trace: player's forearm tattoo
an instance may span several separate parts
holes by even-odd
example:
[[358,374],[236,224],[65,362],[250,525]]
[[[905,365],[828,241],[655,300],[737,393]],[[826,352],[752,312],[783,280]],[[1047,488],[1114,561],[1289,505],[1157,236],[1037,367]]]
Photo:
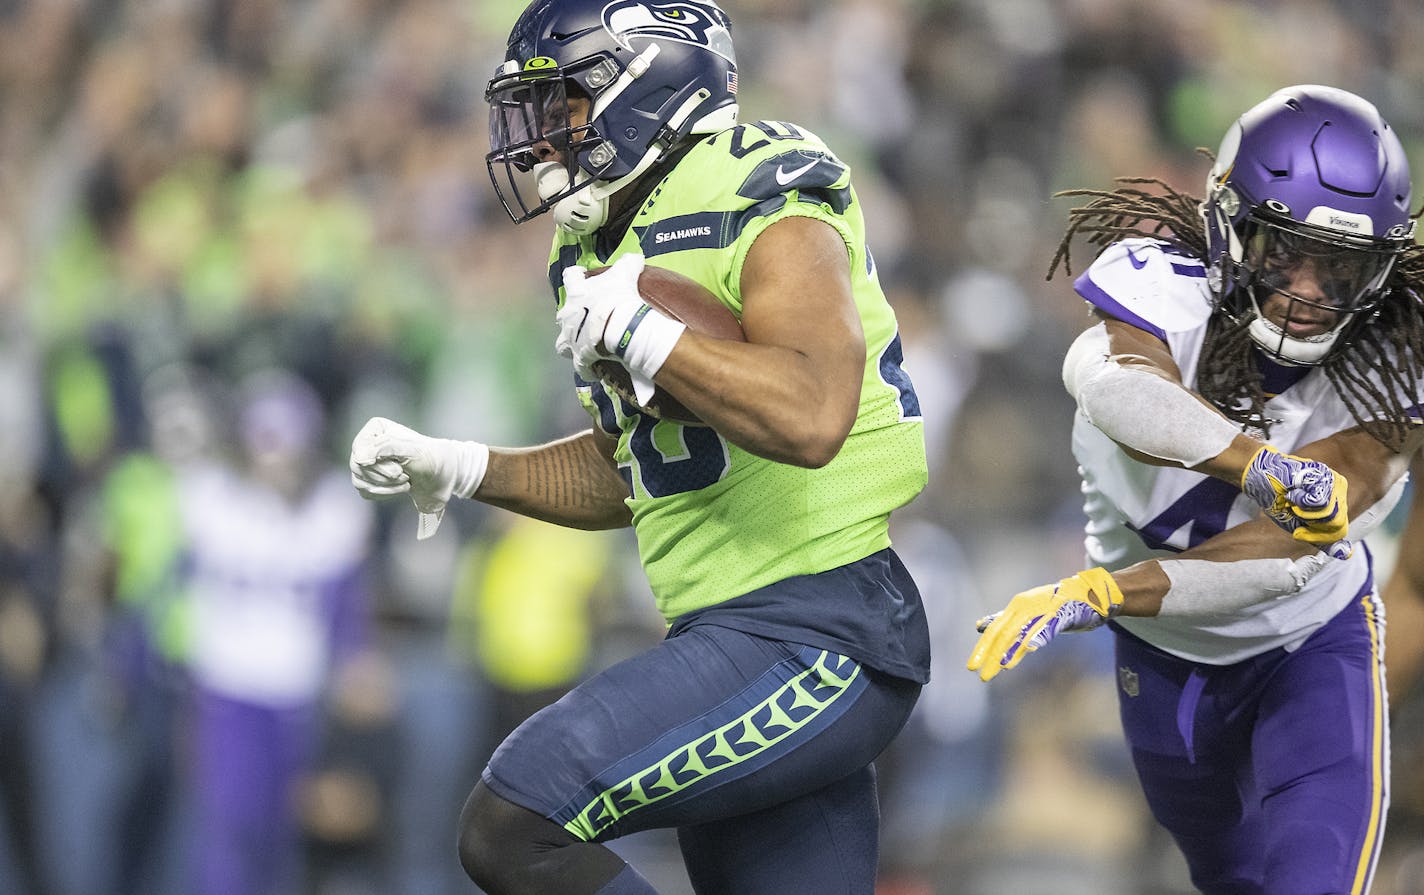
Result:
[[478,497],[490,504],[546,521],[583,528],[619,527],[628,524],[628,511],[623,502],[628,495],[626,486],[608,460],[586,436],[576,437],[528,449],[507,451],[506,462],[492,463]]
[[536,502],[553,510],[603,510],[616,501],[620,503],[627,493],[620,487],[615,490],[610,484],[610,470],[606,461],[594,451],[577,442],[565,442],[529,456],[525,471],[524,489]]

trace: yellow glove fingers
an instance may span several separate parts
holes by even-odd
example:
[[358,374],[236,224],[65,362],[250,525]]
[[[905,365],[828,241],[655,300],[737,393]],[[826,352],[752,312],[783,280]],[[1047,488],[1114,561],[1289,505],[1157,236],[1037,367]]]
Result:
[[990,681],[1002,668],[1003,654],[1013,645],[1015,632],[1021,629],[1023,623],[1010,608],[999,614],[981,635],[975,645],[967,665],[968,670],[978,672],[982,681]]
[[1026,653],[1036,649],[1028,644],[1050,619],[1051,615],[1040,614],[1028,621],[1021,614],[1006,612],[998,617],[980,637],[967,664],[968,671],[978,671],[981,681],[990,681],[1002,671],[1016,667]]
[[1315,460],[1283,453],[1264,445],[1252,458],[1242,475],[1241,489],[1262,507],[1275,522],[1299,541],[1329,550],[1334,555],[1349,555],[1349,545],[1344,539],[1348,530],[1348,481],[1344,475]]
[[1337,472],[1334,478],[1335,485],[1332,495],[1332,499],[1324,509],[1310,510],[1298,507],[1291,507],[1290,512],[1303,523],[1292,531],[1293,538],[1327,551],[1337,558],[1347,558],[1352,552],[1352,545],[1345,539],[1348,532],[1348,479]]
[[1324,530],[1330,531],[1337,540],[1346,533],[1348,526],[1348,480],[1344,475],[1336,473],[1334,477],[1334,486],[1332,497],[1326,507],[1316,510],[1297,507],[1292,507],[1291,511],[1311,529],[1319,529],[1322,524],[1328,524]]
[[1292,538],[1314,545],[1330,544],[1339,539],[1346,534],[1347,528],[1346,524],[1342,523],[1337,525],[1332,525],[1326,528],[1310,528],[1305,526],[1295,529],[1292,533]]
[[1053,624],[1052,632],[1044,638],[1046,642],[1062,631],[1089,630],[1119,612],[1125,599],[1122,590],[1110,573],[1100,567],[1082,571],[1055,584],[1041,586],[1016,595],[1002,611],[979,620],[975,627],[982,632],[967,663],[968,670],[978,672],[981,680],[987,682],[1004,670],[1017,667],[1027,653],[1034,652],[1038,647],[1036,640]]
[[1291,512],[1296,518],[1313,525],[1338,523],[1342,528],[1345,522],[1341,504],[1339,500],[1333,500],[1328,507],[1317,510],[1287,504],[1282,509]]
[[966,667],[971,671],[978,671],[981,679],[987,682],[1005,668],[1014,667],[1021,658],[1024,649],[1018,649],[1006,664],[1006,658],[1015,645],[1024,641],[1024,631],[1037,623],[1039,630],[1051,615],[1047,610],[1056,585],[1044,585],[1015,596],[1004,610],[996,615],[978,639]]
[[1000,613],[980,635],[971,653],[966,666],[969,671],[980,673],[981,680],[988,681],[999,672],[999,655],[996,644],[1005,628],[1005,613]]

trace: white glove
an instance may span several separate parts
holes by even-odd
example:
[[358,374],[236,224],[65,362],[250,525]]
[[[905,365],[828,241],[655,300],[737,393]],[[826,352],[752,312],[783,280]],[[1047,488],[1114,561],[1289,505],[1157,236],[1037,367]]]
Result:
[[592,278],[587,277],[585,268],[576,265],[563,269],[565,301],[557,316],[559,331],[555,344],[556,352],[573,361],[575,370],[582,379],[592,382],[599,378],[592,368],[598,360],[613,359],[627,368],[639,403],[647,402],[654,393],[653,378],[685,330],[685,325],[656,310],[644,301],[638,290],[638,281],[646,261],[641,254],[631,253],[620,257],[604,272]]
[[372,499],[408,492],[420,514],[416,538],[423,540],[433,535],[441,522],[447,502],[453,497],[470,497],[479,488],[488,467],[489,447],[479,442],[432,438],[385,418],[373,416],[353,439],[350,457],[352,483],[364,498]]

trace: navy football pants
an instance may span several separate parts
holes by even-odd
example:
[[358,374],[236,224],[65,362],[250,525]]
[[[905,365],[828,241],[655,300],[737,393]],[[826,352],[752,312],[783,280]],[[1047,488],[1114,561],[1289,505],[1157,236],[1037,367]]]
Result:
[[878,836],[878,811],[871,763],[903,726],[919,694],[919,684],[880,674],[829,651],[701,624],[599,674],[521,725],[496,751],[483,775],[483,783],[499,796],[548,819],[582,842],[602,842],[643,829],[676,827],[692,884],[699,895],[797,895],[871,895],[874,886]]

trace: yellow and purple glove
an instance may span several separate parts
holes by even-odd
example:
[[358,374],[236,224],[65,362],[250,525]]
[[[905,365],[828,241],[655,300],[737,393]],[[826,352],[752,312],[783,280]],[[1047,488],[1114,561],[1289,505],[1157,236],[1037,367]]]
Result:
[[1003,669],[1013,669],[1026,654],[1046,645],[1059,633],[1089,630],[1098,627],[1121,610],[1124,598],[1120,587],[1106,570],[1096,566],[1053,584],[1040,586],[1016,595],[1005,608],[978,621],[975,626],[981,634],[967,663],[968,670],[978,672],[982,681],[989,681]]
[[1346,538],[1348,528],[1347,479],[1324,463],[1283,453],[1268,445],[1258,450],[1243,472],[1241,490],[1255,501],[1275,523],[1298,540],[1316,546],[1338,559],[1349,558],[1353,546]]

